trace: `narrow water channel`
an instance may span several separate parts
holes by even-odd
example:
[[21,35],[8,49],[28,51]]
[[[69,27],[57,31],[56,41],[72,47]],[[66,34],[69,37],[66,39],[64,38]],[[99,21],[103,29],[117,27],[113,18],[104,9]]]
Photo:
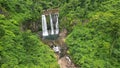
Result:
[[64,40],[66,38],[66,34],[67,32],[64,28],[64,31],[63,29],[57,37],[56,35],[54,39],[50,37],[54,37],[52,36],[46,38],[48,39],[44,39],[43,37],[43,42],[48,45],[49,45],[52,50],[53,50],[56,55],[57,58],[56,58],[58,61],[59,66],[60,64],[60,68],[76,68],[74,64],[71,59],[67,53],[68,48]]

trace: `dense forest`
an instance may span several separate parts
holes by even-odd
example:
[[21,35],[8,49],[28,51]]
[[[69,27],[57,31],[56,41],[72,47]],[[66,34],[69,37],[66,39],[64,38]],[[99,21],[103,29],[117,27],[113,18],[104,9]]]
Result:
[[[42,31],[41,20],[42,11],[44,10],[58,8],[59,10],[59,20],[60,26],[59,24],[60,29],[67,29],[68,33],[67,37],[65,41],[68,47],[68,53],[70,57],[74,63],[78,68],[120,68],[120,16],[119,18],[120,12],[120,0],[0,0],[0,68],[59,68],[54,52],[45,44],[41,41],[38,34],[37,33],[38,31]],[[39,24],[37,30],[34,31],[34,29],[31,30],[32,26],[27,24],[31,24],[29,23]],[[27,28],[26,29],[22,29],[23,25],[27,25],[23,27]]]

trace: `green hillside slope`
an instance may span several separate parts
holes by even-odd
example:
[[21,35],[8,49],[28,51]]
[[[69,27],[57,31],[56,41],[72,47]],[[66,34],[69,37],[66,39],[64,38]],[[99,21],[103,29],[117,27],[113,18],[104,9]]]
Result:
[[41,10],[41,7],[38,7],[41,5],[37,5],[37,3],[33,1],[27,0],[28,1],[24,1],[18,0],[20,1],[14,0],[0,0],[0,68],[54,68],[59,67],[56,60],[55,55],[50,49],[47,45],[44,44],[40,41],[38,36],[30,31],[31,30],[28,30],[24,32],[20,30],[20,24],[25,21],[28,20],[34,20],[39,19]]

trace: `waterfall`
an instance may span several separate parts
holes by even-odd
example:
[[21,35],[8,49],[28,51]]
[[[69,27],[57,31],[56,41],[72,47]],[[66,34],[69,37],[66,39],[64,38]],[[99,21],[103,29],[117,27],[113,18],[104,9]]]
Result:
[[50,18],[51,30],[51,35],[55,34],[54,33],[53,22],[51,14],[50,13]]
[[[57,13],[54,13],[54,14],[52,13],[47,14],[49,15],[50,18],[50,26],[51,28],[50,29],[47,27],[47,25],[49,26],[49,24],[48,25],[46,20],[46,16],[44,14],[42,15],[42,35],[44,38],[50,38],[50,35],[52,37],[51,35],[54,35],[54,37],[57,36],[59,34],[59,23],[58,23],[58,14]],[[48,32],[49,29],[50,33]],[[44,36],[47,36],[47,37],[44,37]],[[57,34],[57,35],[54,34]],[[53,14],[53,15],[52,14]]]
[[56,15],[56,20],[57,18],[56,22],[56,26],[55,24],[56,28],[56,32],[55,30],[56,34],[59,34],[59,30],[58,23],[58,15]]
[[45,15],[42,15],[42,26],[43,36],[48,36],[47,24]]

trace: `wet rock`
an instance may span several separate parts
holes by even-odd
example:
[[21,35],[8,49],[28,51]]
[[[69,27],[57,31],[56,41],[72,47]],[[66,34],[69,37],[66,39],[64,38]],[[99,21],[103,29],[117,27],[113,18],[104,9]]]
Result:
[[71,59],[67,56],[65,55],[69,55],[67,53],[68,48],[66,44],[65,43],[65,38],[67,34],[67,30],[65,29],[63,29],[60,33],[58,38],[54,40],[46,40],[48,39],[42,41],[51,47],[51,49],[53,49],[56,54],[57,60],[58,58],[58,63],[60,66],[60,68],[76,68],[74,64],[72,63]]

